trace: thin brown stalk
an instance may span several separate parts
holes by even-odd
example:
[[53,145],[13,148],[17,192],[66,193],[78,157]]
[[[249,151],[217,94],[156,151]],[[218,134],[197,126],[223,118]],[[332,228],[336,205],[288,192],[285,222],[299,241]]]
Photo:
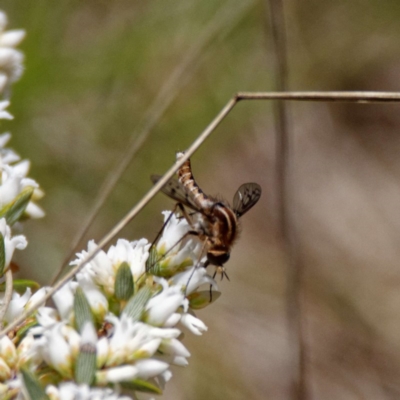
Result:
[[[298,242],[292,216],[292,209],[294,205],[294,188],[291,176],[291,138],[289,122],[289,114],[288,103],[281,101],[276,101],[274,109],[275,124],[277,133],[276,164],[276,174],[277,198],[280,233],[287,261],[287,286],[286,290],[287,310],[287,325],[291,350],[290,377],[289,387],[292,399],[303,400],[307,399],[306,374],[306,357],[304,340],[302,306],[301,300],[303,267],[297,250]],[[275,74],[278,91],[285,92],[289,89],[288,76],[287,46],[284,7],[282,0],[268,0],[270,12],[271,31],[276,61],[275,66]]]
[[[294,188],[291,176],[291,136],[289,118],[290,111],[287,103],[281,100],[275,102],[273,110],[276,132],[276,189],[279,224],[279,231],[286,259],[287,269],[287,285],[286,292],[287,322],[288,336],[291,353],[289,380],[290,395],[292,399],[303,400],[307,399],[305,350],[303,326],[302,306],[301,301],[303,267],[297,250],[298,244],[292,216],[292,211],[294,204]],[[270,15],[270,27],[275,57],[274,73],[277,90],[281,92],[287,91],[289,87],[285,18],[283,0],[268,0]]]
[[255,2],[253,0],[242,2],[238,7],[232,7],[230,2],[223,4],[200,35],[195,43],[185,54],[183,58],[167,79],[162,86],[155,99],[149,108],[133,133],[132,138],[125,153],[106,178],[101,187],[95,203],[91,209],[89,214],[74,238],[71,246],[52,282],[57,281],[73,255],[106,201],[111,194],[123,174],[127,169],[133,159],[149,137],[152,130],[154,128],[185,85],[195,73],[201,64],[200,59],[206,48],[216,36],[222,32],[226,33],[233,29]]
[[366,91],[328,91],[324,92],[306,91],[288,91],[286,92],[238,92],[236,96],[239,100],[280,100],[303,101],[344,102],[371,103],[390,102],[400,102],[400,92],[388,92]]
[[[167,182],[187,159],[191,157],[194,153],[222,122],[240,100],[255,100],[280,98],[280,97],[292,100],[308,100],[322,101],[315,94],[315,92],[298,92],[280,93],[276,92],[254,93],[246,92],[248,93],[240,93],[231,98],[210,124],[203,131],[186,151],[183,157],[170,168],[163,176],[128,213],[104,238],[99,241],[98,249],[89,253],[82,261],[67,273],[63,279],[56,283],[52,289],[44,296],[42,300],[34,304],[19,317],[0,332],[0,337],[12,330],[34,311],[48,300],[52,295],[75,275],[85,265],[93,259],[100,249],[109,243],[149,202]],[[400,93],[374,92],[366,92],[367,96],[363,96],[363,91],[358,97],[354,97],[354,93],[361,93],[359,92],[324,92],[325,97],[322,100],[332,99],[337,102],[340,97],[342,101],[371,102],[400,102]],[[333,93],[332,97],[329,96]]]

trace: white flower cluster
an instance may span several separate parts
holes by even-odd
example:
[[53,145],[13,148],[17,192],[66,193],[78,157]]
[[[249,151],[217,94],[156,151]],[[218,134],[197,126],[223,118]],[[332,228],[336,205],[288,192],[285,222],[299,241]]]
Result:
[[[18,342],[4,337],[0,343],[0,376],[3,382],[3,393],[8,394],[23,387],[17,372],[21,367],[26,368],[37,377],[38,381],[47,381],[45,392],[51,399],[70,399],[74,393],[79,393],[82,399],[117,399],[118,393],[125,390],[142,391],[160,394],[172,375],[170,365],[186,366],[190,353],[182,343],[180,325],[199,336],[208,328],[195,316],[193,310],[207,306],[210,302],[209,285],[216,286],[215,281],[207,274],[205,269],[197,267],[199,243],[196,238],[189,238],[176,244],[176,235],[188,233],[189,227],[185,219],[177,217],[166,212],[164,217],[169,220],[157,245],[152,248],[146,239],[133,242],[121,239],[106,252],[102,250],[78,273],[75,280],[66,284],[52,297],[57,308],[39,307],[34,322],[30,320],[30,329],[23,328],[25,336]],[[27,302],[29,296],[18,297],[21,312],[32,302],[44,295],[47,289],[43,287]],[[87,251],[80,253],[73,264],[81,263],[97,245],[90,240]],[[167,251],[170,262],[165,262],[165,250],[159,251],[168,243],[175,243]],[[162,276],[155,276],[154,267],[162,263]],[[112,392],[102,389],[111,385],[118,385],[119,391]],[[207,291],[198,290],[205,284]]]
[[25,217],[34,218],[42,218],[44,214],[43,210],[35,202],[43,197],[43,193],[36,181],[27,177],[30,167],[30,160],[21,160],[19,156],[11,149],[3,147],[7,144],[11,137],[11,133],[5,133],[0,135],[0,179],[1,183],[0,188],[0,217],[14,204],[18,202],[21,198],[29,195],[29,201],[24,209]]
[[4,12],[0,11],[0,93],[7,91],[12,83],[19,79],[23,71],[23,61],[24,57],[22,53],[14,48],[20,44],[26,33],[22,30],[13,30],[5,31],[7,24],[7,17]]
[[[19,156],[11,149],[5,147],[12,136],[8,133],[3,133],[0,137],[0,218],[6,216],[13,204],[21,202],[25,198],[29,197],[29,201],[26,208],[22,210],[29,218],[39,218],[44,216],[43,210],[36,205],[34,201],[40,199],[43,195],[38,185],[33,179],[27,178],[30,166],[29,160],[21,160]],[[23,40],[25,33],[23,30],[15,30],[5,31],[7,23],[7,17],[4,12],[0,11],[0,95],[4,93],[10,85],[12,83],[19,79],[23,71],[22,63],[23,61],[23,54],[14,48]],[[6,109],[9,105],[9,101],[0,101],[0,119],[13,119],[12,115]],[[12,218],[8,217],[7,222],[11,225],[16,222],[16,218],[21,216],[15,214]]]
[[[44,216],[44,211],[34,202],[44,196],[38,185],[33,179],[27,177],[30,166],[29,160],[21,160],[18,154],[11,149],[5,147],[12,136],[8,133],[0,134],[0,282],[11,261],[15,249],[23,249],[28,245],[25,237],[21,235],[12,237],[10,227],[22,219],[27,218],[39,218]],[[9,105],[8,101],[2,101],[0,104],[0,119],[10,119],[13,117],[4,109]],[[5,315],[6,321],[13,317],[13,306],[16,295],[15,295],[9,306]],[[0,32],[0,66],[1,64],[1,47],[2,41]],[[3,18],[2,14],[0,11],[0,28]],[[4,43],[8,42],[5,37]],[[0,73],[0,84],[1,82],[1,71]]]

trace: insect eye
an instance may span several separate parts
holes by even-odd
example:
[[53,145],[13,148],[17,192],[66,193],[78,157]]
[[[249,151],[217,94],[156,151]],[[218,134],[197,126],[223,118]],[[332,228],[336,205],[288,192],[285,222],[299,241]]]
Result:
[[216,254],[211,253],[213,252],[208,252],[207,254],[207,258],[210,264],[217,266],[221,266],[226,263],[229,259],[230,258],[230,254],[229,253],[225,253],[221,254],[222,253]]

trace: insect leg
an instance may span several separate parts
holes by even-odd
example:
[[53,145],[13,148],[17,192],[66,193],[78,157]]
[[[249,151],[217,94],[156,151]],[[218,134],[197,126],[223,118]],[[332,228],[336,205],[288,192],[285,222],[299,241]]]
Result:
[[194,225],[191,219],[188,215],[185,209],[181,203],[176,203],[173,209],[161,228],[156,237],[152,243],[149,253],[150,253],[148,258],[146,262],[146,273],[151,272],[152,268],[159,262],[164,258],[178,245],[186,238],[190,235],[194,236],[198,236],[199,234],[196,230],[191,230],[186,233],[175,243],[161,256],[157,260],[156,256],[156,252],[154,251],[156,244],[160,238],[165,228],[178,208],[183,216],[187,221],[189,225],[193,228]]
[[195,231],[190,231],[186,233],[174,244],[157,260],[155,261],[158,262],[160,261],[165,257],[180,243],[187,237],[191,235],[197,235],[199,234]]
[[151,258],[152,252],[152,250],[164,231],[165,228],[171,219],[176,210],[179,206],[177,205],[180,203],[177,203],[166,220],[153,241],[150,247],[149,253],[150,253],[148,260],[146,262],[146,272],[149,272],[155,263],[155,262],[160,260],[154,260],[152,256]]
[[[212,285],[210,284],[209,294],[210,296],[210,304],[212,301]],[[213,278],[214,280],[217,273],[217,269],[215,269],[212,279]]]
[[[217,274],[217,273],[221,273],[221,281],[225,275],[229,282],[230,280],[230,279],[224,267],[223,266],[219,266],[217,267],[216,267],[213,275],[212,277],[214,280]],[[210,292],[210,302],[212,302],[212,285],[210,285],[209,294]],[[204,267],[207,267],[209,264],[207,261],[204,265]]]
[[194,224],[192,218],[190,217],[196,213],[187,213],[187,212],[182,203],[177,203],[176,207],[178,207],[181,212],[183,216],[186,220],[192,229],[195,229]]
[[186,290],[194,274],[195,270],[199,267],[201,259],[207,246],[207,241],[204,241],[204,243],[200,252],[199,258],[194,266],[193,271],[192,271],[186,284],[185,293],[186,296]]
[[[165,228],[168,224],[172,217],[178,207],[178,204],[175,204],[174,208],[172,209],[171,214],[168,215],[168,217],[161,228],[158,232],[157,235],[151,244],[150,249],[151,250],[155,245],[160,238]],[[147,262],[146,265],[146,272],[148,272],[147,266]]]

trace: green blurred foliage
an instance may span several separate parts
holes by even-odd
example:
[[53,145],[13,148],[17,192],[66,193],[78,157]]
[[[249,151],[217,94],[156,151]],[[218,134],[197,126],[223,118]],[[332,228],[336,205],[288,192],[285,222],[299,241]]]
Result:
[[[122,158],[129,142],[139,134],[141,122],[167,80],[195,45],[217,13],[228,15],[243,6],[241,14],[230,24],[223,23],[208,45],[204,47],[174,99],[117,185],[87,237],[99,239],[150,189],[150,174],[164,172],[174,160],[176,151],[185,149],[210,122],[236,91],[269,91],[275,87],[267,2],[250,2],[247,9],[240,0],[214,1],[95,1],[3,0],[0,7],[8,14],[10,28],[24,28],[28,34],[21,48],[26,56],[24,77],[13,87],[11,111],[16,118],[0,127],[13,133],[12,147],[32,162],[31,174],[47,193],[41,203],[47,214],[45,220],[29,222],[24,229],[29,241],[28,249],[17,256],[23,275],[47,283],[62,261],[72,240],[95,201],[105,177]],[[395,105],[291,104],[293,139],[292,167],[296,198],[292,208],[304,273],[304,295],[310,390],[316,399],[400,398],[400,365],[398,333],[400,327],[398,273],[400,218],[399,114]],[[167,386],[166,397],[177,399],[284,399],[288,398],[291,365],[286,320],[286,265],[277,231],[275,184],[275,144],[271,105],[266,102],[240,103],[191,160],[196,177],[205,191],[231,200],[236,189],[245,181],[257,181],[264,187],[262,200],[243,220],[243,233],[227,266],[232,282],[221,282],[223,296],[199,314],[211,329],[200,338],[188,334],[184,341],[193,355],[188,368],[174,370],[174,379]],[[399,16],[400,3],[394,0],[338,1],[285,1],[289,57],[290,87],[294,90],[400,90]],[[172,202],[160,194],[122,233],[126,238],[154,237],[161,224],[160,210],[172,207]]]

